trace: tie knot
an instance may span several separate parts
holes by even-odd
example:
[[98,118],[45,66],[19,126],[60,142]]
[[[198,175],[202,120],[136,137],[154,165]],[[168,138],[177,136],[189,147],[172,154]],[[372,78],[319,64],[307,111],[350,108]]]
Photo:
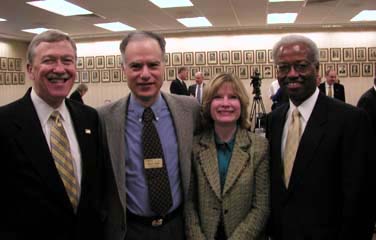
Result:
[[58,112],[60,111],[53,111],[50,116],[51,119],[55,121],[59,121],[59,120],[61,117],[60,113]]
[[154,114],[151,108],[149,107],[147,108],[145,108],[143,113],[143,117],[142,117],[144,122],[152,122],[154,118]]
[[300,113],[298,109],[296,108],[295,108],[292,113],[293,118],[299,118],[300,117]]

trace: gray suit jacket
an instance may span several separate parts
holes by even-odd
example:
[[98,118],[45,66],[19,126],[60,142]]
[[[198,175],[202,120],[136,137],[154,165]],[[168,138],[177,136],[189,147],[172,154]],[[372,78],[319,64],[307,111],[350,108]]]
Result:
[[[104,131],[107,133],[104,140],[108,147],[109,154],[111,159],[111,166],[108,167],[107,172],[109,176],[107,183],[106,206],[107,210],[106,233],[106,239],[113,240],[123,240],[126,233],[126,189],[125,162],[126,146],[124,134],[129,95],[111,104],[102,107],[98,109]],[[161,93],[168,106],[173,120],[178,142],[180,168],[183,186],[184,198],[187,198],[190,177],[191,163],[190,158],[192,149],[193,135],[199,121],[199,106],[196,100],[190,97],[174,95],[166,93]]]

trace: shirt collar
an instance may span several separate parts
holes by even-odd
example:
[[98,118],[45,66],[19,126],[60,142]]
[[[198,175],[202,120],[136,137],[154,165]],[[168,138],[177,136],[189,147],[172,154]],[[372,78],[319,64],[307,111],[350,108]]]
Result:
[[230,140],[226,142],[221,141],[217,134],[214,132],[215,143],[218,149],[219,148],[224,148],[228,150],[228,151],[232,151],[235,141],[235,138],[237,130],[236,130],[234,134]]
[[[141,122],[142,121],[142,117],[145,107],[140,104],[136,99],[133,93],[132,95],[131,93],[129,103],[128,110],[131,111],[135,112],[139,121]],[[161,93],[160,92],[156,100],[151,106],[151,108],[155,116],[155,118],[158,122],[159,118],[163,104],[164,103],[163,100]]]
[[332,85],[329,85],[325,80],[325,84],[326,88],[328,88],[334,86],[334,82]]
[[45,125],[49,119],[52,112],[56,110],[56,111],[60,111],[59,112],[63,121],[68,121],[69,115],[69,114],[65,101],[57,108],[55,109],[53,108],[49,105],[41,98],[37,95],[33,87],[30,96],[35,108],[39,119],[42,125]]
[[307,122],[312,112],[316,102],[318,98],[319,92],[318,88],[316,88],[315,92],[307,99],[297,107],[293,104],[291,100],[290,101],[290,105],[289,114],[291,114],[294,109],[297,108],[298,110],[305,122]]

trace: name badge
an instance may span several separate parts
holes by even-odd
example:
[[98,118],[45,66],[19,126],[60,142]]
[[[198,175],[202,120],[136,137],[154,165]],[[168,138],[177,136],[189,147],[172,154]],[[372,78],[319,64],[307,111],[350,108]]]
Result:
[[144,167],[145,169],[149,169],[162,168],[163,166],[163,162],[162,158],[151,158],[149,159],[144,159]]

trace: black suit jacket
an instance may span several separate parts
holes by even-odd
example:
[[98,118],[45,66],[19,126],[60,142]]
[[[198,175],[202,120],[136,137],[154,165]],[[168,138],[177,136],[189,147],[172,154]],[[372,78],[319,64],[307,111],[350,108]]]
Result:
[[[338,83],[334,83],[333,87],[334,91],[334,98],[338,99],[344,102],[346,102],[345,99],[345,92],[344,87],[343,85]],[[324,82],[319,85],[319,90],[325,95],[326,95],[325,84],[325,82]]]
[[373,130],[375,138],[376,136],[376,91],[374,87],[372,87],[361,96],[357,104],[357,106],[363,109],[368,113],[370,118],[373,125]]
[[189,93],[186,85],[184,81],[183,80],[183,84],[179,79],[176,79],[172,81],[170,87],[170,91],[172,94],[185,95],[189,96]]
[[[188,89],[189,95],[191,95],[195,97],[196,95],[196,90],[197,84],[192,84],[194,85],[190,85]],[[202,87],[206,86],[205,85],[205,83],[202,83]]]
[[70,96],[69,98],[72,100],[74,100],[82,104],[84,104],[83,100],[82,99],[81,95],[76,89]]
[[24,97],[12,103],[0,108],[0,152],[1,156],[0,179],[0,188],[2,192],[0,200],[0,210],[1,214],[0,227],[0,239],[62,239],[66,240],[83,239],[102,239],[105,214],[102,210],[103,174],[103,154],[101,144],[101,134],[97,112],[91,108],[67,99],[66,103],[72,119],[81,154],[82,162],[81,196],[78,208],[75,214],[65,190],[63,183],[57,170],[35,109],[30,97],[30,88]]
[[312,113],[300,141],[292,172],[288,189],[284,186],[281,147],[282,135],[289,104],[284,105],[274,110],[268,117],[268,137],[270,142],[271,158],[271,213],[269,231],[274,240],[301,240],[305,239],[338,240],[371,239],[373,227],[374,184],[374,160],[371,155],[372,136],[369,131],[370,122],[365,113],[357,108],[325,96],[320,93]]

